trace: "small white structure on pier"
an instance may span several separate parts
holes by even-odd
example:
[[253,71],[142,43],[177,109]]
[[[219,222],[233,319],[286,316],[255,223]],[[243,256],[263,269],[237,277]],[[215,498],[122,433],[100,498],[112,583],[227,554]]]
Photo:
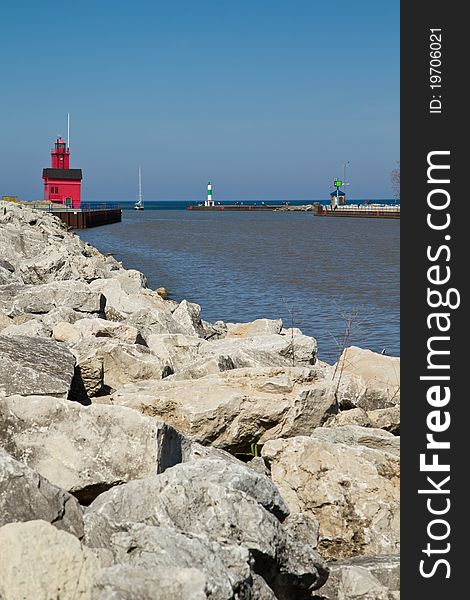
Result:
[[207,188],[207,199],[204,204],[206,206],[212,207],[214,206],[214,202],[212,198],[212,187],[211,182],[209,182]]

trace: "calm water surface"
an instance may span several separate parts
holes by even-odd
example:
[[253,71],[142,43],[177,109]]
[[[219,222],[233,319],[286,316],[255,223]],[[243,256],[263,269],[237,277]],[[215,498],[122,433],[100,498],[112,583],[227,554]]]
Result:
[[301,212],[264,212],[201,213],[182,210],[124,210],[122,223],[81,231],[80,236],[103,252],[110,252],[128,268],[138,269],[146,275],[152,288],[165,286],[175,300],[187,299],[201,305],[203,318],[209,321],[243,322],[261,318],[282,318],[287,327],[293,323],[305,333],[317,337],[321,359],[334,362],[344,334],[345,320],[354,315],[349,343],[381,352],[385,347],[387,355],[399,355],[399,221],[380,219],[322,218]]

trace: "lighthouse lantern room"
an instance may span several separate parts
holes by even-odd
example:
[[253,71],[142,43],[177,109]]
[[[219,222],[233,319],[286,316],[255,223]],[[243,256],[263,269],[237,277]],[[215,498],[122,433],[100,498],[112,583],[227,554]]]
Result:
[[44,192],[44,200],[48,202],[56,203],[64,205],[68,205],[74,208],[80,208],[81,200],[81,191],[82,169],[70,169],[70,150],[66,142],[59,135],[51,152],[51,168],[43,168]]

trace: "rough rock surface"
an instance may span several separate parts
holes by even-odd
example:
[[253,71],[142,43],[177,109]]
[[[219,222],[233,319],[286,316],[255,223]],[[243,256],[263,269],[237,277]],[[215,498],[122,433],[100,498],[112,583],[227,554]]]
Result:
[[76,356],[77,370],[86,393],[90,397],[105,394],[115,390],[128,383],[159,379],[164,375],[169,366],[153,355],[147,347],[140,344],[125,343],[117,339],[91,336],[85,339],[79,338],[70,345],[70,351]]
[[321,588],[320,593],[325,595],[331,600],[398,600],[400,596],[400,567],[398,555],[382,555],[384,556],[361,557],[330,563],[330,576],[325,586]]
[[0,448],[0,526],[14,522],[21,522],[40,519],[49,522],[59,529],[62,529],[79,537],[83,537],[83,519],[82,510],[76,498],[52,484],[46,479],[24,464],[16,460]]
[[[59,322],[53,330],[53,336],[58,341],[70,341],[73,343],[79,339],[95,337],[96,338],[110,338],[117,339],[127,344],[135,344],[144,342],[139,332],[136,328],[128,325],[99,318],[85,318],[77,321],[73,324],[65,322]],[[70,326],[64,328],[66,325]]]
[[395,406],[400,403],[400,358],[392,357],[375,353],[369,350],[359,348],[352,346],[344,350],[334,370],[336,374],[335,379],[339,384],[342,396],[341,405],[346,408],[351,408],[357,406],[367,411]]
[[246,337],[252,337],[258,335],[266,335],[279,334],[282,329],[282,320],[277,320],[260,319],[247,323],[227,323],[227,338]]
[[329,386],[317,379],[314,369],[284,368],[235,369],[193,380],[175,381],[171,377],[161,381],[153,381],[125,386],[112,395],[112,404],[128,406],[165,421],[195,441],[212,444],[223,449],[242,452],[248,450],[253,442],[263,443],[271,438],[310,433],[324,422],[330,414],[336,411],[336,403]]
[[358,447],[362,446],[399,455],[400,451],[400,439],[388,432],[381,429],[371,428],[366,428],[356,425],[349,425],[332,429],[324,428],[319,428],[312,432],[311,436],[320,440],[335,443],[340,443]]
[[205,575],[200,571],[194,568],[180,568],[173,566],[171,568],[155,567],[150,571],[146,568],[127,565],[117,565],[101,570],[96,574],[93,587],[93,600],[205,600],[210,597]]
[[[360,445],[356,437],[349,445],[345,436],[342,441],[315,437],[318,432],[337,433],[338,429],[319,429],[313,436],[273,440],[264,445],[262,455],[270,463],[272,477],[292,513],[305,513],[320,521],[320,536],[318,548],[322,555],[332,560],[358,555],[369,555],[399,552],[399,458],[389,452]],[[371,430],[364,429],[365,435]]]
[[126,408],[101,405],[83,406],[77,403],[49,397],[28,397],[12,396],[1,400],[0,407],[0,440],[6,451],[35,470],[52,483],[68,491],[85,503],[90,502],[102,491],[117,484],[163,471],[168,467],[181,461],[181,436],[171,427]]
[[355,408],[353,409],[340,411],[338,414],[334,415],[325,423],[324,427],[341,427],[347,425],[358,425],[362,427],[371,427],[371,422],[367,412],[360,408]]
[[215,600],[229,600],[233,597],[234,589],[238,592],[249,592],[251,580],[249,551],[235,546],[228,547],[210,540],[205,536],[183,533],[171,527],[133,524],[124,532],[115,533],[111,538],[110,545],[113,552],[115,561],[120,564],[127,564],[137,567],[142,567],[149,571],[163,567],[170,569],[175,567],[184,569],[193,568],[204,573],[209,597]]
[[[159,475],[125,484],[100,495],[85,511],[86,542],[93,547],[106,547],[116,541],[117,533],[131,531],[132,524],[138,523],[153,527],[168,527],[192,539],[201,536],[225,546],[225,551],[217,551],[226,568],[235,569],[237,577],[231,576],[233,590],[250,580],[245,568],[251,561],[239,554],[241,548],[250,553],[255,572],[262,575],[282,599],[294,596],[300,598],[325,582],[328,573],[325,563],[315,551],[307,547],[298,548],[273,512],[280,512],[273,506],[263,507],[258,500],[264,501],[267,481],[246,466],[235,472],[228,462],[209,459],[202,459],[196,462],[180,464]],[[154,544],[160,545],[158,532],[148,533]],[[205,559],[213,562],[214,558],[210,552]],[[186,549],[189,542],[184,541]],[[127,549],[120,556],[127,554]]]
[[67,349],[54,341],[40,338],[20,337],[9,337],[0,335],[0,362],[2,370],[0,378],[0,396],[17,394],[26,395],[45,395],[66,398],[69,392],[74,374],[75,357]]
[[318,347],[315,339],[301,334],[293,337],[287,335],[271,334],[257,335],[249,337],[229,337],[212,341],[208,344],[201,346],[199,350],[200,355],[212,356],[217,355],[230,356],[236,368],[253,367],[293,366],[298,367],[308,367],[315,364]]
[[37,520],[24,523],[11,523],[0,528],[0,547],[2,551],[2,559],[0,563],[0,597],[4,600],[18,600],[22,599],[47,600],[55,599],[68,600],[91,600],[94,575],[100,568],[100,562],[92,550],[82,545],[76,537],[41,520]]
[[369,411],[368,415],[372,427],[383,429],[392,433],[395,435],[400,435],[400,407],[398,406]]
[[32,318],[22,323],[15,324],[14,323],[7,326],[1,332],[3,336],[14,337],[25,337],[23,336],[32,337],[50,337],[50,330],[41,320]]
[[183,300],[173,312],[172,315],[173,319],[180,325],[185,333],[189,335],[196,335],[202,337],[205,335],[205,330],[201,318],[201,307],[197,304]]
[[64,307],[84,313],[102,313],[105,305],[105,299],[102,294],[93,292],[85,283],[77,281],[55,281],[40,285],[25,285],[15,284],[0,286],[0,310],[11,317],[22,313],[37,314],[46,314],[54,309]]

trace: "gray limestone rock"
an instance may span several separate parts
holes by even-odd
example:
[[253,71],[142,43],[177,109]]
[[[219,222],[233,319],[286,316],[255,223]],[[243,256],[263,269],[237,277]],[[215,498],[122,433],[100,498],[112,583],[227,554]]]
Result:
[[94,579],[92,600],[205,600],[210,597],[206,581],[206,576],[200,571],[194,568],[156,567],[150,571],[145,568],[122,564],[109,567],[98,572]]
[[21,313],[44,314],[56,308],[66,307],[84,313],[102,313],[105,306],[105,298],[102,294],[92,291],[88,285],[79,281],[56,281],[40,285],[27,285],[15,284],[0,286],[0,309],[11,317]]
[[42,321],[38,319],[30,319],[30,320],[17,324],[11,324],[2,330],[2,335],[10,337],[16,337],[20,336],[31,337],[44,337],[48,338],[51,337],[51,331],[48,327],[44,325]]
[[374,449],[388,452],[398,455],[400,454],[400,439],[392,434],[384,430],[370,427],[363,427],[356,425],[345,425],[334,428],[319,428],[313,431],[312,437],[329,442],[336,443],[340,443],[353,446],[363,446]]
[[21,522],[41,519],[80,538],[83,537],[83,518],[82,509],[75,497],[54,485],[35,471],[17,460],[0,448],[0,526],[14,522]]
[[[84,519],[87,543],[93,547],[105,547],[115,544],[117,540],[129,540],[122,532],[136,534],[132,524],[142,524],[154,529],[170,528],[193,539],[201,537],[221,545],[225,550],[217,550],[227,570],[236,572],[229,577],[234,589],[250,585],[245,566],[253,561],[252,568],[255,573],[260,574],[282,600],[292,597],[300,598],[323,583],[327,574],[326,564],[312,548],[299,547],[289,532],[285,530],[279,520],[260,503],[264,503],[269,510],[284,518],[284,506],[279,506],[280,500],[268,479],[243,465],[238,466],[229,461],[209,459],[200,460],[178,465],[161,474],[125,484],[103,493],[87,508]],[[251,562],[236,552],[237,547],[249,552]],[[158,532],[141,531],[151,536],[153,545],[158,541]],[[129,544],[118,554],[123,558],[128,552]],[[215,560],[206,554],[203,562]]]
[[[169,366],[167,362],[162,361],[151,353],[147,347],[141,344],[127,343],[121,340],[107,337],[93,337],[83,338],[79,337],[74,340],[72,336],[76,334],[80,335],[81,329],[68,325],[67,337],[70,341],[70,350],[76,357],[77,369],[88,397],[105,394],[120,388],[126,384],[148,380],[160,380],[165,374]],[[137,330],[121,323],[112,323],[118,328],[122,327],[122,336]],[[55,330],[57,336],[59,326]],[[61,327],[62,335],[65,327]]]
[[293,367],[307,367],[315,364],[317,353],[317,343],[314,338],[302,335],[288,336],[277,334],[258,334],[248,337],[227,337],[213,341],[200,347],[199,354],[209,356],[219,355],[227,356],[231,358],[236,368],[253,367],[273,367],[278,366]]
[[75,358],[66,347],[52,340],[36,337],[9,337],[0,335],[0,363],[2,367],[2,372],[0,378],[0,395],[44,395],[66,398],[69,392],[74,374]]
[[117,563],[140,567],[150,571],[160,568],[195,568],[204,573],[206,577],[206,584],[209,595],[214,600],[231,600],[236,592],[247,592],[251,584],[250,557],[248,551],[241,547],[222,544],[212,541],[206,536],[180,532],[171,527],[140,524],[133,524],[124,532],[115,533],[111,538],[110,545]]
[[157,381],[140,382],[124,386],[112,395],[115,404],[131,407],[169,423],[190,439],[206,444],[210,443],[218,447],[238,453],[249,452],[252,443],[264,443],[270,439],[301,434],[309,434],[317,427],[321,425],[336,408],[336,402],[328,384],[316,378],[315,369],[279,367],[267,368],[234,369],[196,379],[180,380],[170,377]]
[[104,490],[121,483],[164,471],[167,467],[181,462],[181,436],[171,427],[130,409],[96,404],[86,407],[74,402],[48,397],[25,397],[14,396],[2,399],[0,403],[0,440],[6,451],[35,470],[52,483],[75,495],[83,503],[89,503]]
[[378,555],[380,556],[360,557],[330,563],[330,576],[325,586],[320,589],[318,593],[325,594],[331,600],[398,600],[400,592],[400,557],[396,555]]
[[372,426],[370,419],[366,411],[360,408],[352,408],[354,409],[340,411],[339,413],[333,416],[325,423],[324,427],[340,427],[346,425],[358,425],[364,427],[368,427]]
[[201,320],[201,307],[197,304],[186,301],[188,300],[183,300],[173,312],[172,315],[173,319],[182,327],[184,333],[188,335],[194,335],[204,337],[205,335],[205,330]]

